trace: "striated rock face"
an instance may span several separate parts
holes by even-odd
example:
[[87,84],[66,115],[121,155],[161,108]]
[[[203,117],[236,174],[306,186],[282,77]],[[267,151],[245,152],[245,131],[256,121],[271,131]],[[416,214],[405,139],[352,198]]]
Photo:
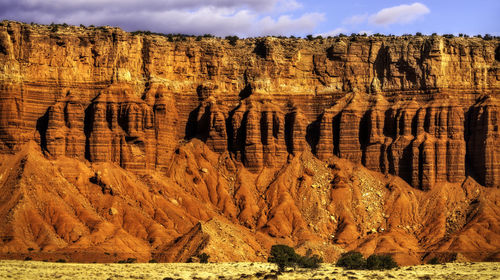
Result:
[[[265,38],[238,40],[234,47],[226,40],[213,38],[169,40],[163,36],[133,34],[114,28],[49,27],[4,21],[0,25],[0,172],[0,217],[6,221],[0,234],[14,237],[0,240],[0,253],[35,247],[48,252],[85,248],[90,251],[105,245],[105,251],[127,243],[127,253],[145,252],[144,259],[156,253],[166,260],[183,260],[204,250],[211,253],[224,244],[220,240],[204,241],[211,236],[251,245],[246,254],[258,254],[247,259],[266,260],[262,254],[277,240],[338,256],[341,248],[401,252],[417,263],[414,253],[429,250],[499,251],[498,194],[500,183],[500,41],[475,38],[446,39],[438,36],[404,37],[348,37],[317,40]],[[226,236],[220,227],[251,232],[251,237]],[[229,260],[232,251],[228,249],[218,260]]]
[[467,144],[467,150],[471,164],[479,182],[487,186],[500,186],[500,166],[499,162],[500,150],[500,134],[499,130],[500,122],[500,102],[496,99],[492,97],[486,97],[470,109],[469,116],[469,136]]
[[68,27],[55,31],[43,26],[35,26],[3,21],[0,34],[2,68],[0,72],[0,129],[1,151],[10,153],[27,140],[35,140],[51,155],[84,158],[93,162],[114,162],[125,168],[136,171],[166,168],[178,140],[197,137],[218,153],[227,152],[255,173],[265,167],[281,167],[288,156],[310,149],[321,159],[337,156],[365,166],[375,171],[397,175],[415,187],[427,189],[441,182],[460,182],[469,174],[486,186],[498,186],[498,98],[500,74],[498,56],[499,40],[430,37],[342,38],[311,41],[269,38],[242,40],[232,47],[224,40],[210,39],[169,42],[159,36],[132,35],[115,28],[87,29]]
[[287,150],[285,142],[285,115],[278,106],[266,99],[256,100],[253,98],[249,98],[242,103],[234,112],[232,119],[232,128],[233,134],[232,145],[237,159],[242,161],[249,170],[254,171],[258,171],[264,167],[278,167],[283,165],[286,159]]
[[84,123],[85,117],[84,104],[82,104],[78,96],[68,92],[68,96],[49,108],[47,114],[47,128],[45,132],[45,138],[42,137],[42,146],[46,146],[47,152],[54,156],[68,156],[83,159],[85,154],[86,137],[84,131]]

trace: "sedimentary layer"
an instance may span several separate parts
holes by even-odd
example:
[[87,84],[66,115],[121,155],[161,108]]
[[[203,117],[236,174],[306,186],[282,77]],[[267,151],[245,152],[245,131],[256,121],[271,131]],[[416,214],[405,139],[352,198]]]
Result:
[[[6,194],[2,219],[10,221],[4,229],[3,251],[20,250],[35,246],[43,250],[60,250],[75,242],[88,250],[104,242],[109,250],[116,243],[125,242],[128,253],[140,251],[150,255],[170,248],[195,254],[211,243],[203,230],[228,223],[227,228],[241,226],[253,232],[256,244],[249,249],[254,256],[261,256],[277,237],[296,245],[313,240],[309,248],[325,251],[351,244],[367,251],[382,248],[405,252],[410,255],[429,250],[498,251],[498,201],[500,181],[500,43],[498,39],[462,38],[444,38],[440,36],[352,36],[310,40],[272,37],[242,39],[233,44],[224,39],[201,37],[172,37],[132,33],[109,27],[94,28],[32,25],[3,21],[0,26],[0,150],[5,161],[0,182]],[[28,201],[12,194],[31,193],[29,180],[36,180],[38,193],[50,187],[42,184],[50,162],[59,167],[57,195],[69,208],[65,210],[37,203],[37,195]],[[474,247],[463,244],[466,229],[486,233],[489,237],[478,237]],[[28,212],[42,222],[37,234],[26,234]],[[185,259],[187,254],[159,254],[168,260]],[[66,232],[69,221],[82,225],[74,232]],[[68,212],[72,218],[53,219],[53,213]],[[359,210],[359,202],[372,195],[374,200],[361,203],[367,207]],[[72,200],[60,193],[72,187]],[[46,169],[25,171],[26,164],[35,170],[38,164]],[[334,246],[320,249],[318,240]],[[479,220],[492,222],[491,227],[477,224]],[[442,200],[453,192],[458,192],[452,200]],[[208,227],[196,222],[211,220]],[[157,207],[170,210],[159,215]],[[75,170],[65,168],[64,163],[71,163]],[[448,212],[437,214],[444,204]],[[143,178],[140,184],[129,178]]]

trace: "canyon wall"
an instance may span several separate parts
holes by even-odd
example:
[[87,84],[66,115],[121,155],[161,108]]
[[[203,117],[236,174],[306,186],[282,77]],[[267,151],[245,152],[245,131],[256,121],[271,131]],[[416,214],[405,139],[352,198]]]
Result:
[[401,177],[415,188],[430,189],[444,182],[463,182],[468,175],[484,186],[500,187],[500,44],[498,39],[460,38],[447,39],[439,36],[403,37],[343,37],[308,40],[300,39],[257,38],[238,40],[234,46],[224,39],[190,37],[173,40],[157,35],[130,34],[117,28],[52,27],[3,21],[0,27],[0,153],[11,153],[33,139],[47,155],[72,157],[93,162],[114,162],[126,169],[141,173],[151,170],[166,170],[179,143],[194,138],[201,140],[216,153],[227,153],[254,173],[266,168],[280,168],[294,155],[309,149],[322,161],[335,156],[359,163],[372,170]]

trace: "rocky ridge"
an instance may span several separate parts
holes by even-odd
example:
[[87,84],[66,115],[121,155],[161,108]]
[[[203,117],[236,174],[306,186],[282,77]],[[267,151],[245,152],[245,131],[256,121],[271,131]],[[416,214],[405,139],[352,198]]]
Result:
[[[56,195],[66,204],[68,198],[61,194],[68,184],[77,187],[73,194],[92,208],[94,219],[101,220],[112,233],[104,235],[127,243],[133,253],[140,249],[145,255],[181,246],[173,243],[176,238],[195,230],[196,222],[218,218],[216,224],[231,223],[250,229],[262,245],[251,254],[260,254],[277,237],[296,245],[304,244],[319,251],[331,250],[337,252],[348,243],[363,250],[396,250],[415,260],[421,252],[429,250],[498,251],[499,228],[476,225],[479,218],[497,222],[498,190],[500,183],[500,100],[500,45],[498,39],[487,41],[476,38],[410,37],[343,37],[318,40],[263,38],[239,40],[234,47],[225,40],[213,38],[193,38],[172,42],[161,36],[131,34],[116,28],[51,27],[3,21],[0,28],[0,150],[4,159],[13,162],[3,164],[2,188],[29,187],[27,175],[33,172],[29,180],[44,178],[43,172],[22,168],[16,176],[9,165],[45,166],[50,161],[62,170],[55,171],[61,182]],[[99,230],[84,221],[79,234],[51,230],[58,222],[47,218],[43,207],[10,195],[3,216],[10,221],[14,210],[7,205],[22,205],[36,212],[48,227],[46,236],[58,236],[50,247],[34,235],[17,232],[26,226],[18,217],[5,227],[5,234],[14,240],[4,242],[3,251],[22,250],[35,245],[42,250],[57,251]],[[132,211],[145,231],[130,228],[114,219],[111,208],[119,213]],[[466,230],[487,231],[491,238],[477,238],[475,248],[462,243]],[[81,248],[95,248],[101,242],[87,237]],[[434,213],[428,217],[422,214],[440,209],[444,204],[450,213]],[[130,178],[127,188],[118,177],[141,178],[141,185]],[[63,165],[70,163],[79,167],[68,171]],[[171,214],[156,214],[158,206]],[[82,221],[80,210],[71,218]],[[139,195],[148,189],[157,195]],[[457,192],[453,199],[442,200],[453,192]],[[98,190],[97,194],[88,193],[89,188]]]

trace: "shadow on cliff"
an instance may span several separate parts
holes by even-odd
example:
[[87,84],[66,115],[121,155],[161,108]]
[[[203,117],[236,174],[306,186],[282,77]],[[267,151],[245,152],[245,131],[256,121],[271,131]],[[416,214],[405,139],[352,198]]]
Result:
[[49,109],[47,109],[43,116],[37,119],[36,125],[36,129],[38,132],[40,136],[40,146],[42,150],[42,151],[46,152],[47,150],[47,143],[46,134],[48,127],[49,113]]

